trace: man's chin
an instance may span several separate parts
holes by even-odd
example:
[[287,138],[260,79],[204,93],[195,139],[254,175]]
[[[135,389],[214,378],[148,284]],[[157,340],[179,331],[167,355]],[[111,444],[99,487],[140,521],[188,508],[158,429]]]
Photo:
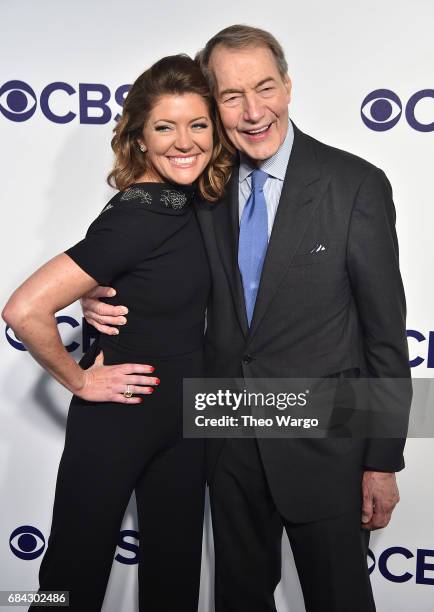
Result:
[[263,161],[273,156],[278,150],[280,145],[277,141],[276,143],[263,143],[252,145],[247,145],[243,147],[243,152],[249,157],[253,160],[259,161]]

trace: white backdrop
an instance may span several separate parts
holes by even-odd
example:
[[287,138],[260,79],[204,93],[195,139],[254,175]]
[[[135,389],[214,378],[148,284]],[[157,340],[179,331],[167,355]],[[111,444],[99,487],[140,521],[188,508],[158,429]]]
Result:
[[[431,0],[387,0],[356,3],[343,0],[313,1],[268,0],[263,3],[248,1],[175,0],[110,2],[106,0],[64,2],[53,0],[5,2],[0,0],[0,120],[1,138],[0,163],[3,222],[1,226],[2,306],[14,288],[40,264],[79,240],[112,193],[103,180],[111,164],[110,138],[115,119],[106,117],[99,123],[86,123],[85,84],[105,86],[113,116],[120,110],[114,95],[118,87],[132,82],[150,63],[164,55],[182,52],[193,54],[212,34],[232,23],[247,23],[269,29],[282,42],[287,54],[293,85],[291,117],[302,130],[330,144],[361,155],[385,170],[394,188],[402,272],[407,294],[409,341],[414,377],[433,377],[434,368],[434,322],[433,318],[434,294],[431,279],[433,164],[434,95],[432,79],[434,5]],[[37,573],[49,531],[56,473],[62,448],[69,394],[53,381],[20,348],[10,329],[0,344],[2,367],[0,371],[0,478],[1,500],[0,541],[0,589],[37,589]],[[434,488],[431,475],[434,457],[433,440],[409,440],[406,453],[407,468],[398,476],[402,499],[388,528],[374,534],[371,541],[373,571],[371,575],[379,612],[428,611],[434,609],[434,530],[431,511],[434,505]],[[124,543],[118,549],[103,610],[109,612],[136,610],[135,511],[132,499],[122,526]],[[304,608],[288,545],[285,541],[283,577],[277,593],[279,612],[302,612]],[[81,313],[76,304],[58,315],[69,317],[58,324],[66,345],[77,342],[73,355],[78,359],[83,353]],[[205,554],[201,590],[200,612],[212,611],[212,542],[207,513],[204,546]],[[365,108],[371,128],[361,119],[361,105],[367,95],[379,89],[389,89],[388,102],[369,103]],[[413,94],[425,90],[413,113],[404,111]],[[387,123],[399,118],[394,126],[382,132],[372,128],[374,122]],[[91,109],[88,114],[101,117],[101,110]],[[51,92],[47,85],[65,83]],[[62,124],[55,118],[71,113]],[[84,555],[93,542],[84,542]]]

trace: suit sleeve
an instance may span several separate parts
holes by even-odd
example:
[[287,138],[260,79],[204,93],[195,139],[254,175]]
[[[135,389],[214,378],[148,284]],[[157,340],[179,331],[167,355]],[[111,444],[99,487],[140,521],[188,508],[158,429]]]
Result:
[[109,285],[117,277],[135,268],[137,264],[144,260],[160,245],[178,230],[183,222],[182,217],[162,214],[147,209],[142,205],[132,202],[118,202],[115,206],[102,212],[98,218],[91,224],[84,239],[64,252],[101,285]]
[[[399,268],[398,242],[395,227],[396,218],[391,186],[384,172],[376,168],[369,172],[360,186],[354,203],[349,232],[347,261],[350,279],[362,328],[365,356],[369,378],[387,379],[385,386],[390,383],[390,379],[402,379],[397,384],[399,390],[399,401],[395,405],[388,404],[389,418],[407,421],[411,398],[411,379],[406,332],[406,306],[403,286]],[[379,438],[373,437],[367,441],[364,463],[365,469],[393,472],[404,468],[403,451],[406,438],[398,437]],[[373,397],[370,402],[374,411],[378,408]]]

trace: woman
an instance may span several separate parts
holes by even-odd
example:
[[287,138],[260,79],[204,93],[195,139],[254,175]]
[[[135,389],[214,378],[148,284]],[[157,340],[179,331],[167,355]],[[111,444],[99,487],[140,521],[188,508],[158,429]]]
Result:
[[[65,444],[57,480],[51,532],[39,574],[41,590],[70,590],[70,610],[97,612],[101,608],[124,512],[133,491],[136,495],[140,536],[139,559],[139,610],[149,612],[174,610],[192,612],[197,609],[200,569],[204,490],[203,440],[182,439],[182,378],[202,376],[202,349],[205,311],[210,285],[207,259],[191,203],[195,193],[192,183],[198,179],[199,194],[212,202],[220,196],[230,173],[230,154],[214,127],[215,111],[209,90],[197,65],[187,56],[164,57],[138,78],[128,94],[112,143],[116,160],[109,179],[119,190],[90,227],[84,240],[43,265],[12,295],[2,314],[33,355],[57,380],[74,393],[68,415]],[[117,290],[110,303],[129,305],[128,321],[115,336],[99,336],[78,366],[63,347],[55,324],[54,314],[99,284],[109,284]]]

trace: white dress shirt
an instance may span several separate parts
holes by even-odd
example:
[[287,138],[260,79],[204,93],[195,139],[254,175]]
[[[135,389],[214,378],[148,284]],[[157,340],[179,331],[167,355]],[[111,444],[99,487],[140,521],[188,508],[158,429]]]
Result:
[[268,240],[270,237],[281,194],[284,179],[293,144],[294,136],[294,130],[291,122],[289,119],[287,133],[284,141],[276,153],[271,157],[265,160],[261,161],[259,165],[255,165],[250,158],[241,153],[240,156],[239,179],[239,219],[240,221],[245,204],[251,193],[252,188],[251,183],[251,174],[255,168],[259,168],[269,175],[264,187],[264,194],[267,207],[268,219]]

